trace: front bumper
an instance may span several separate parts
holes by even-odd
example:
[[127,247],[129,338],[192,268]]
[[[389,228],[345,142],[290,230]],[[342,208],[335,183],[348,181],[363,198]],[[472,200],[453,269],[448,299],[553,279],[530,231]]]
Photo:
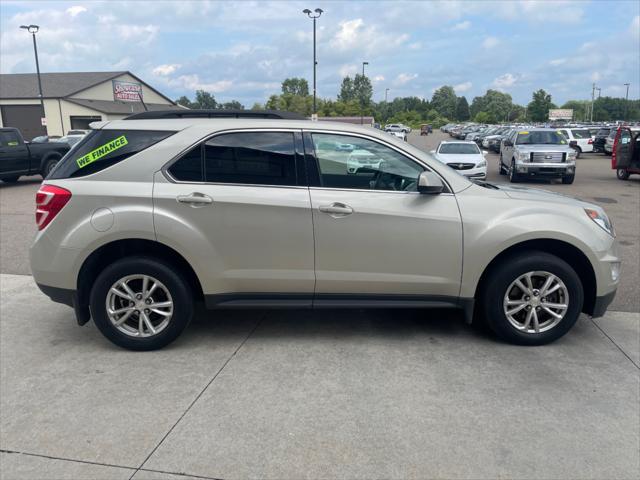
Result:
[[595,318],[598,317],[602,317],[605,313],[608,307],[612,302],[616,296],[617,290],[613,290],[607,294],[601,296],[597,296],[595,300],[593,311],[591,316]]
[[567,163],[532,163],[516,162],[516,170],[519,175],[560,178],[561,177],[575,174],[575,162]]

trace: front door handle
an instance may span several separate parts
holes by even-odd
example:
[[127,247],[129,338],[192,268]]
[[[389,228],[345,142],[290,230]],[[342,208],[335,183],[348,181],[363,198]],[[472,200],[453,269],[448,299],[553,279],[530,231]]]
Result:
[[177,196],[177,202],[179,203],[188,204],[193,207],[199,207],[211,204],[213,203],[213,199],[209,196],[199,192],[194,192],[188,195],[181,195]]
[[322,206],[319,207],[319,211],[330,215],[333,217],[340,217],[349,215],[353,213],[353,208],[345,204],[337,202],[335,202],[330,205]]

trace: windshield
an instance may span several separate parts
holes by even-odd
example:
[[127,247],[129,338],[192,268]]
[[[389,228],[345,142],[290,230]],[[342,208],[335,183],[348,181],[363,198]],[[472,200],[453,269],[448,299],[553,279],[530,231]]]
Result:
[[439,152],[441,154],[476,154],[480,153],[478,146],[474,144],[456,143],[450,143],[446,144],[442,144],[440,147]]
[[556,131],[546,130],[548,131],[520,131],[517,136],[516,143],[520,145],[533,144],[542,144],[565,145],[567,142],[563,135]]

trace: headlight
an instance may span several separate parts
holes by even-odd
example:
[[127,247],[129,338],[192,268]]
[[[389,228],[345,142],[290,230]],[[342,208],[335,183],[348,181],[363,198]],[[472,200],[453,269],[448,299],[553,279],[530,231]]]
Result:
[[518,152],[517,154],[518,160],[523,161],[529,161],[530,157],[530,154],[526,152]]
[[576,151],[572,149],[568,154],[567,157],[569,159],[576,159],[577,155],[577,153]]
[[482,168],[487,166],[487,164],[486,160],[482,160],[482,161],[477,164],[476,163],[476,168]]
[[599,226],[609,234],[615,238],[615,232],[612,224],[610,220],[606,214],[593,209],[584,209],[585,213]]

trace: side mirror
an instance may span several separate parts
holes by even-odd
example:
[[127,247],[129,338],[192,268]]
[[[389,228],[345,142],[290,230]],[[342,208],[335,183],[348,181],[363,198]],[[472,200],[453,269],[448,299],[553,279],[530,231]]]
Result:
[[513,146],[513,144],[510,140],[506,139],[503,142],[505,146]]
[[486,156],[488,152],[486,151],[482,151],[482,155],[485,156]]
[[423,171],[418,178],[418,182],[417,189],[419,193],[424,194],[438,194],[442,193],[444,189],[444,185],[442,181],[438,175],[433,172],[429,171]]

